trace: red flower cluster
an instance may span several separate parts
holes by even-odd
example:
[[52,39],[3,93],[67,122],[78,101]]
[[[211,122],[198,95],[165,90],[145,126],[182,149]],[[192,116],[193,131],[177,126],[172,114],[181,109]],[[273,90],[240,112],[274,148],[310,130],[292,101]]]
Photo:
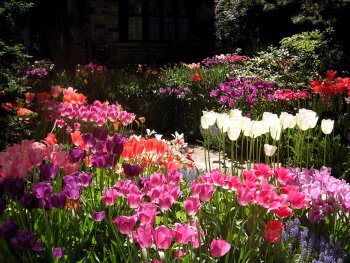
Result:
[[338,94],[344,93],[344,92],[348,91],[348,97],[350,94],[350,78],[335,78],[337,72],[332,70],[327,70],[326,74],[327,78],[324,80],[315,80],[313,81],[309,84],[312,89],[316,94],[320,94],[321,96],[326,97],[332,96]]
[[195,83],[197,83],[201,81],[201,76],[199,74],[196,74],[192,75],[192,81]]

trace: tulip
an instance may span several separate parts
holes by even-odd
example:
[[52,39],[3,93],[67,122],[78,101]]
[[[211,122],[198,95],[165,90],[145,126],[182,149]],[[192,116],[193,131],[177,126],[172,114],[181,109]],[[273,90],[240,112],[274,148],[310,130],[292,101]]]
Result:
[[231,246],[229,243],[224,240],[220,239],[215,239],[211,242],[210,247],[210,252],[211,256],[216,257],[221,257],[227,253],[230,250]]
[[274,155],[277,149],[277,147],[272,145],[266,144],[264,144],[264,151],[266,156],[270,156],[269,157]]
[[294,128],[296,124],[296,117],[288,113],[284,112],[283,111],[280,115],[280,122],[282,126],[283,129],[290,128]]
[[145,203],[141,205],[140,206],[138,210],[138,215],[140,222],[141,225],[153,225],[156,215],[157,211],[157,207],[155,204],[151,203]]
[[118,194],[117,190],[113,189],[107,189],[109,190],[105,190],[101,198],[101,199],[107,206],[111,206],[112,205],[116,202],[116,198]]
[[127,196],[128,202],[128,206],[133,209],[137,208],[141,205],[141,201],[143,196],[139,194],[128,194]]
[[136,240],[138,244],[139,244],[141,248],[148,248],[151,246],[152,242],[152,235],[153,229],[152,231],[152,226],[148,225],[144,226],[140,226],[133,232],[133,236]]
[[52,253],[54,257],[58,259],[62,257],[63,253],[63,252],[62,248],[58,247],[54,247],[56,248],[53,248],[53,252]]
[[106,212],[104,211],[99,212],[91,211],[91,216],[95,222],[96,221],[99,222],[103,220],[106,215]]
[[157,248],[167,250],[170,246],[174,237],[174,232],[170,229],[163,225],[160,226],[153,230],[153,237]]
[[137,221],[137,217],[135,215],[130,217],[124,216],[119,216],[114,219],[113,224],[117,225],[117,227],[120,233],[125,234],[130,234]]
[[230,121],[229,115],[226,113],[222,113],[217,116],[217,123],[219,130],[223,132],[227,132],[227,131]]
[[201,206],[200,200],[198,198],[194,197],[188,197],[184,202],[184,208],[185,210],[188,215],[192,216],[197,214]]
[[279,242],[281,237],[282,231],[284,228],[283,224],[280,221],[276,220],[271,220],[266,223],[264,231],[264,235],[267,241],[270,242],[276,243]]
[[323,133],[327,135],[331,133],[333,129],[334,125],[334,120],[327,119],[323,119],[321,122],[321,129]]
[[50,183],[39,182],[34,185],[32,191],[33,189],[33,194],[37,197],[35,198],[41,199],[45,197],[45,196],[50,194],[52,190],[52,187]]
[[187,244],[192,238],[192,236],[197,234],[197,232],[196,228],[192,226],[184,225],[177,223],[175,223],[175,232],[174,230],[176,242],[183,244]]
[[239,137],[241,133],[241,129],[238,127],[234,127],[230,125],[229,126],[227,129],[227,134],[230,140],[232,141],[236,141]]
[[201,127],[202,125],[203,129],[207,129],[211,126],[215,124],[217,116],[217,113],[213,112],[209,112],[203,111],[203,116],[201,118]]

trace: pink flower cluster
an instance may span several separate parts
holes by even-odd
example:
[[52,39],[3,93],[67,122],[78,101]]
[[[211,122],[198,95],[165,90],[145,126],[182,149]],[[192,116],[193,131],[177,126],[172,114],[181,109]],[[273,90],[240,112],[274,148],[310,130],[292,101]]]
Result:
[[[176,170],[170,170],[167,176],[160,173],[154,173],[148,178],[144,178],[141,183],[142,189],[140,190],[138,186],[131,180],[121,180],[111,189],[106,190],[101,197],[102,201],[108,206],[114,205],[118,196],[126,198],[129,208],[133,209],[134,213],[132,216],[119,216],[114,219],[114,223],[117,227],[120,233],[124,234],[128,234],[130,238],[142,248],[147,248],[151,246],[153,241],[157,248],[167,250],[171,245],[173,241],[183,244],[187,244],[192,241],[193,247],[197,248],[200,244],[198,235],[196,222],[193,220],[188,224],[175,223],[173,228],[163,225],[155,227],[156,218],[159,213],[158,209],[165,212],[171,208],[173,204],[177,201],[182,194],[178,185],[180,182],[182,174]],[[204,237],[204,233],[201,229],[201,236]],[[150,200],[150,202],[143,202],[143,200]],[[138,222],[138,226],[134,229]]]
[[43,143],[33,141],[23,140],[21,144],[8,147],[6,149],[4,152],[0,152],[0,182],[9,177],[15,178],[19,178],[23,179],[27,177],[28,173],[34,166],[38,165],[46,158],[47,154],[47,148]]
[[285,100],[289,101],[292,100],[307,99],[311,97],[310,93],[308,91],[304,90],[295,90],[287,89],[283,89],[281,90],[276,90],[274,94],[274,98],[277,100]]
[[301,189],[312,202],[311,207],[308,213],[308,218],[310,222],[317,223],[324,219],[325,215],[333,213],[335,205],[343,212],[350,212],[350,185],[344,180],[337,179],[331,176],[331,169],[323,166],[320,170],[312,169],[292,170],[293,174],[293,183],[296,187],[300,187]]
[[250,204],[256,204],[272,212],[280,218],[284,218],[293,215],[293,209],[300,209],[308,207],[310,199],[306,194],[301,191],[299,187],[290,185],[289,183],[292,179],[292,173],[288,169],[281,167],[277,167],[273,172],[267,164],[256,164],[252,170],[245,170],[242,174],[242,180],[237,176],[233,176],[229,174],[224,174],[218,170],[214,170],[209,174],[205,174],[199,178],[205,183],[214,185],[229,190],[237,191],[237,202],[242,206],[246,206]]
[[[135,117],[135,115],[122,110],[122,106],[114,104],[108,105],[97,100],[92,104],[81,105],[77,104],[61,104],[58,115],[63,118],[73,119],[78,122],[91,122],[95,123],[100,127],[107,123],[108,120],[114,123],[120,121],[124,126],[131,124]],[[63,119],[58,119],[57,124],[60,127],[64,127],[66,123]]]

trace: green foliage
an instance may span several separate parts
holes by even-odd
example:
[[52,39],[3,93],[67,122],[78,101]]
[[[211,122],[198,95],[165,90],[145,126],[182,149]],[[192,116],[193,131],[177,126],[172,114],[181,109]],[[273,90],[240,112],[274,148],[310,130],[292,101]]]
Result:
[[232,75],[249,77],[258,76],[266,81],[274,81],[278,87],[297,88],[307,88],[310,81],[318,77],[326,71],[330,65],[335,63],[336,57],[329,57],[329,54],[335,53],[336,48],[331,45],[331,41],[328,36],[328,32],[322,32],[318,30],[309,32],[305,32],[281,39],[279,47],[270,46],[266,51],[257,52],[259,53],[250,59],[243,65],[234,68]]

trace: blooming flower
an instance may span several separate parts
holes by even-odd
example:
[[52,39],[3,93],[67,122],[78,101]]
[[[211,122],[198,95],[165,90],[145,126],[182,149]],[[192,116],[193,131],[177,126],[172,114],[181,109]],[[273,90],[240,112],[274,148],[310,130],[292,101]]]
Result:
[[184,202],[184,208],[187,214],[191,216],[196,215],[198,212],[201,206],[200,200],[198,198],[194,197],[188,197]]
[[215,239],[211,242],[210,247],[210,252],[211,256],[216,257],[221,257],[227,253],[230,250],[231,246],[229,243],[224,240],[220,239]]
[[170,229],[163,225],[160,226],[153,230],[153,237],[157,248],[167,250],[170,246],[174,236],[174,234],[173,230]]
[[281,237],[282,231],[284,228],[283,224],[280,221],[276,220],[271,220],[266,223],[264,231],[264,235],[267,241],[270,242],[277,243],[280,241]]

